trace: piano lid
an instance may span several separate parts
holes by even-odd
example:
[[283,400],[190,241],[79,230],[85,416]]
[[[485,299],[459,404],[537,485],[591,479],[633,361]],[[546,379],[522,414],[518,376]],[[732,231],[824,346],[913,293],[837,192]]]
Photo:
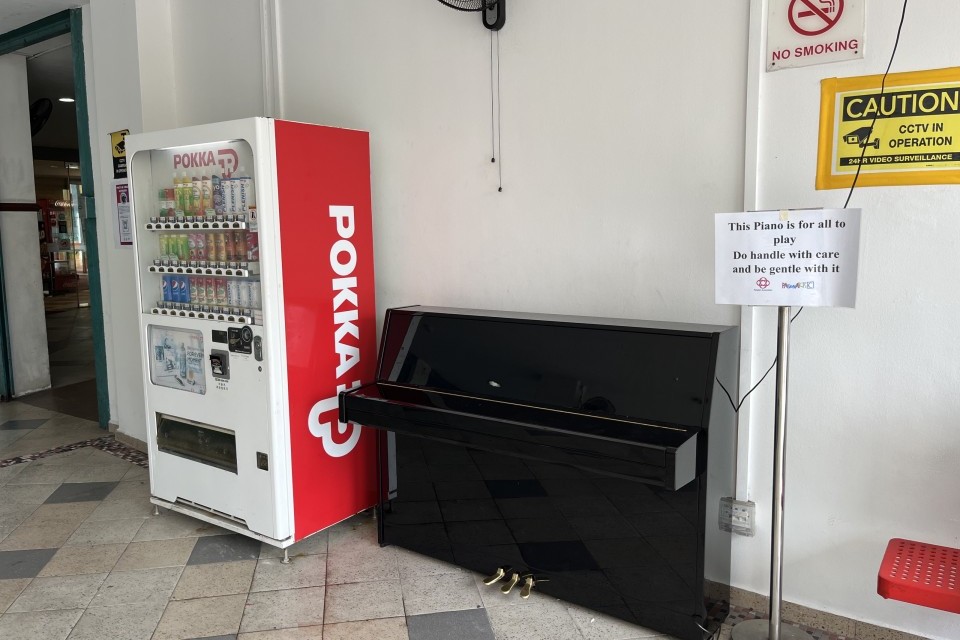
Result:
[[729,327],[421,307],[408,307],[387,311],[377,383],[412,387],[458,397],[464,396],[570,412],[674,425],[694,429],[706,427],[713,382],[717,335]]

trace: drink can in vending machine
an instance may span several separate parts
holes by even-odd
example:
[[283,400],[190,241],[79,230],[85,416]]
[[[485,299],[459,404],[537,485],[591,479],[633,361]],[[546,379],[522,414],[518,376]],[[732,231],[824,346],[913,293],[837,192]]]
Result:
[[189,234],[178,234],[178,245],[177,256],[180,261],[187,261],[190,259]]
[[215,278],[211,277],[205,277],[205,304],[213,306],[217,304],[216,299],[216,289]]
[[200,292],[203,288],[200,286],[198,286],[198,282],[199,278],[192,276],[189,279],[189,283],[190,301],[195,304],[201,303],[202,299]]
[[245,242],[247,254],[247,260],[250,262],[259,262],[259,252],[258,233],[247,231],[245,235]]
[[195,236],[195,243],[197,256],[197,260],[202,262],[207,260],[206,241],[206,234],[202,233],[197,233]]
[[178,277],[173,275],[165,276],[165,278],[169,278],[169,282],[170,300],[171,303],[180,303],[180,281]]
[[161,282],[161,298],[163,303],[169,303],[173,301],[172,296],[172,280],[173,276],[169,275],[163,275]]
[[227,305],[227,278],[216,278],[216,304],[222,307]]
[[252,280],[248,282],[249,288],[250,308],[255,309],[261,309],[261,299],[260,280]]
[[190,287],[188,276],[182,275],[174,276],[178,282],[179,296],[178,302],[188,304],[191,302]]
[[227,262],[226,251],[226,243],[225,234],[222,232],[218,232],[213,235],[215,251],[215,258],[212,259],[218,262]]
[[250,284],[246,281],[238,281],[238,293],[237,304],[243,308],[251,308],[250,289]]

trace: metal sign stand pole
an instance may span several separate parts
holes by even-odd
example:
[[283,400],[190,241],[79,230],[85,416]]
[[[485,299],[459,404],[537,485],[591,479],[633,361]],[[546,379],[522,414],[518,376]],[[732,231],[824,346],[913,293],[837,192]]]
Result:
[[771,571],[769,605],[769,621],[761,619],[745,621],[735,626],[732,631],[732,640],[809,640],[809,635],[794,626],[781,627],[781,601],[784,521],[783,517],[787,404],[790,315],[791,306],[779,306],[778,327],[774,450],[774,475],[772,500],[773,506],[771,556]]

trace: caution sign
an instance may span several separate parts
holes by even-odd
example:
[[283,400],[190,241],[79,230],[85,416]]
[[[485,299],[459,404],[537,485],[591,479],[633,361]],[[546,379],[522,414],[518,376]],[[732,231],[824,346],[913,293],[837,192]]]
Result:
[[122,130],[110,133],[113,163],[114,179],[122,179],[127,177],[127,170],[125,146],[125,138],[129,133],[128,129]]
[[882,75],[824,79],[821,85],[821,107],[816,188],[823,189],[850,187],[859,166],[858,186],[960,183],[960,67],[946,69],[888,75],[881,95]]
[[769,0],[768,9],[767,58],[767,70],[771,71],[793,67],[863,58],[864,10],[864,0]]

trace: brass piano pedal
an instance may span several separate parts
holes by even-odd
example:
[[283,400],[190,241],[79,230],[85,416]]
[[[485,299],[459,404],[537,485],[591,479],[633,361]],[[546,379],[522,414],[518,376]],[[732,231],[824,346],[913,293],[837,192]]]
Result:
[[509,566],[502,566],[497,568],[496,572],[492,575],[485,577],[483,581],[485,585],[489,586],[503,579],[506,575],[510,568]]
[[523,582],[523,586],[520,592],[520,598],[527,599],[536,585],[541,582],[548,582],[550,579],[542,578],[538,579],[532,574],[526,574],[522,576]]
[[520,574],[516,572],[512,573],[508,582],[504,585],[500,589],[503,594],[509,594],[520,580]]

